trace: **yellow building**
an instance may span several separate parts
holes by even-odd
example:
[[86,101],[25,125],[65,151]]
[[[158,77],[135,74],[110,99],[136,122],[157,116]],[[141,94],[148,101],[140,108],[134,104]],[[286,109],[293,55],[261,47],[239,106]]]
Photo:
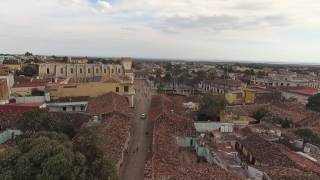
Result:
[[225,114],[225,113],[223,110],[220,114],[220,121],[224,123],[232,123],[237,126],[245,126],[249,124],[251,123],[249,122],[255,122],[256,120],[248,116],[242,116],[230,114]]
[[8,69],[14,71],[21,70],[21,65],[19,64],[5,64],[6,67],[8,67]]
[[53,84],[48,85],[47,89],[50,94],[50,96],[53,100],[64,97],[96,97],[105,94],[109,92],[114,92],[120,95],[126,96],[131,107],[134,107],[134,98],[135,92],[133,82],[129,79],[118,79],[118,80],[110,78],[103,78],[98,81],[83,81],[84,79],[77,81],[70,79],[67,83]]
[[243,89],[245,90],[231,91],[230,91],[225,94],[225,98],[228,104],[232,105],[249,104],[254,104],[256,99],[256,92],[255,90],[247,89]]
[[254,104],[256,99],[256,91],[254,90],[250,90],[248,89],[244,91],[245,100],[245,104]]
[[225,98],[228,104],[233,105],[238,104],[238,105],[243,103],[243,92],[242,90],[239,90],[235,91],[230,91],[226,93],[225,94]]

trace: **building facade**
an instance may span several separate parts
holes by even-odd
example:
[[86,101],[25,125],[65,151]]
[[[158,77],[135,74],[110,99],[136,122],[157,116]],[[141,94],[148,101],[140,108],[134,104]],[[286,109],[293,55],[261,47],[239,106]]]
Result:
[[87,78],[99,76],[108,77],[122,77],[126,76],[131,78],[133,82],[132,60],[129,58],[122,58],[119,64],[104,64],[100,63],[90,64],[85,61],[73,61],[71,60],[66,63],[61,62],[47,63],[39,63],[39,77],[54,77],[62,79],[71,78]]
[[104,94],[110,92],[114,92],[120,95],[127,97],[129,103],[132,108],[134,105],[134,94],[135,96],[134,84],[130,82],[132,81],[130,80],[115,80],[110,79],[106,81],[99,81],[95,82],[91,81],[91,82],[80,83],[74,82],[76,83],[58,84],[48,84],[47,89],[48,93],[49,91],[50,96],[53,100],[56,99],[68,97],[96,97]]

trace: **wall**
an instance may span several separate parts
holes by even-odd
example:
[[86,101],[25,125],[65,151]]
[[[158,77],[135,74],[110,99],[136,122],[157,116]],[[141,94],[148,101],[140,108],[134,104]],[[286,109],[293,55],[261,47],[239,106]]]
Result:
[[[90,83],[68,84],[69,85],[58,84],[52,85],[52,86],[48,88],[50,95],[53,99],[56,99],[62,97],[76,97],[83,96],[96,97],[104,94],[110,92],[115,92],[121,95],[128,97],[129,102],[132,107],[133,105],[133,97],[135,92],[134,89],[134,85],[132,84],[125,84],[117,82],[90,82]],[[127,93],[124,92],[124,87],[126,86],[130,87],[129,88],[129,92]],[[119,87],[119,92],[116,92],[116,87]]]
[[177,136],[176,139],[177,144],[181,147],[193,147],[195,143],[196,139],[196,138],[191,137],[187,137]]
[[17,136],[22,134],[23,133],[19,130],[13,130],[9,129],[5,131],[2,131],[0,134],[0,144],[4,143],[9,140],[16,137]]
[[11,88],[11,94],[15,95],[26,96],[30,96],[32,92],[32,89],[37,89],[41,91],[44,91],[45,90],[45,86],[40,86],[36,87],[21,87]]
[[227,129],[231,131],[231,132],[233,131],[233,127],[232,123],[228,123],[212,122],[195,122],[194,124],[197,132],[210,132],[216,130],[220,130],[221,127],[223,127],[223,129]]
[[307,104],[308,102],[308,100],[309,96],[302,95],[288,92],[283,92],[281,93],[284,98],[287,99],[293,98],[297,99],[297,101],[303,104]]
[[253,179],[254,180],[262,180],[264,176],[262,171],[260,171],[257,169],[251,166],[248,166],[247,172],[249,177]]
[[45,102],[45,96],[26,96],[24,97],[10,97],[11,99],[15,99],[16,101],[16,103],[40,103]]
[[3,101],[7,101],[9,97],[9,89],[8,84],[6,79],[0,79],[0,100]]
[[[88,102],[84,101],[83,102],[79,102],[61,103],[48,103],[47,106],[49,110],[49,112],[82,112],[86,111],[87,106]],[[64,109],[65,106],[65,111]]]
[[[41,63],[43,64],[39,64],[39,76],[53,76],[67,78],[67,77],[76,78],[74,77],[81,78],[85,77],[102,76],[113,77],[124,76],[124,68],[122,65],[118,64],[74,64],[54,63]],[[49,70],[49,74],[48,72],[47,70]]]
[[252,91],[245,90],[245,103],[248,104],[254,104],[256,99],[256,93]]

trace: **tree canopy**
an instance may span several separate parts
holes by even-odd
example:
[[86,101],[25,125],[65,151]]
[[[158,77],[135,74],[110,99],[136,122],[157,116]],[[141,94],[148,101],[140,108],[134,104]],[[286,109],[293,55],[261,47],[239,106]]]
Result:
[[320,112],[320,93],[318,94],[317,94],[313,96],[308,99],[308,102],[306,106],[308,109],[312,109],[311,110]]
[[220,116],[220,112],[225,109],[225,97],[222,95],[209,94],[205,94],[203,97],[202,101],[200,104],[200,106],[198,114],[198,119],[202,119],[202,117],[209,118],[209,119],[214,121],[218,121]]
[[57,180],[105,180],[118,180],[114,164],[103,156],[103,151],[99,148],[97,135],[95,126],[88,126],[83,128],[73,142],[66,135],[62,133],[42,131],[33,134],[24,138],[19,139],[15,146],[0,153],[0,179],[10,180],[31,179],[40,180],[44,179]]
[[89,125],[91,126],[86,126],[82,127],[77,135],[74,139],[74,145],[76,150],[80,152],[86,157],[87,161],[86,160],[86,165],[88,168],[87,173],[86,175],[87,179],[98,179],[96,180],[104,179],[108,179],[112,180],[117,179],[116,172],[114,165],[108,160],[104,157],[104,154],[99,143],[101,143],[101,142],[97,134],[97,125]]
[[41,179],[64,180],[72,180],[85,179],[85,173],[86,169],[85,164],[86,158],[80,153],[74,151],[71,143],[67,136],[53,132],[42,132],[44,133],[35,134],[28,138],[22,139],[15,148],[0,153],[0,179],[14,180],[17,179]]
[[64,133],[68,135],[69,137],[73,137],[75,132],[74,128],[73,127],[70,123],[71,122],[63,121],[62,119],[54,117],[51,117],[46,110],[37,110],[33,111],[30,111],[24,112],[17,122],[17,128],[24,132],[25,133],[30,134],[41,131],[52,131]]
[[256,111],[252,113],[251,117],[259,121],[269,113],[270,112],[266,109],[264,108],[260,108],[262,109],[259,109]]

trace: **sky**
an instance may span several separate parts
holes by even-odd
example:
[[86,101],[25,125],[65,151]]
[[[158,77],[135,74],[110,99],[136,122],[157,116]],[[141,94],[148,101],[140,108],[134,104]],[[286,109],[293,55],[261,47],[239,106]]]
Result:
[[256,62],[320,63],[320,0],[315,0],[0,0],[0,53],[23,53],[29,50],[35,54],[117,57],[127,56],[145,58],[187,59],[196,60],[244,60]]

